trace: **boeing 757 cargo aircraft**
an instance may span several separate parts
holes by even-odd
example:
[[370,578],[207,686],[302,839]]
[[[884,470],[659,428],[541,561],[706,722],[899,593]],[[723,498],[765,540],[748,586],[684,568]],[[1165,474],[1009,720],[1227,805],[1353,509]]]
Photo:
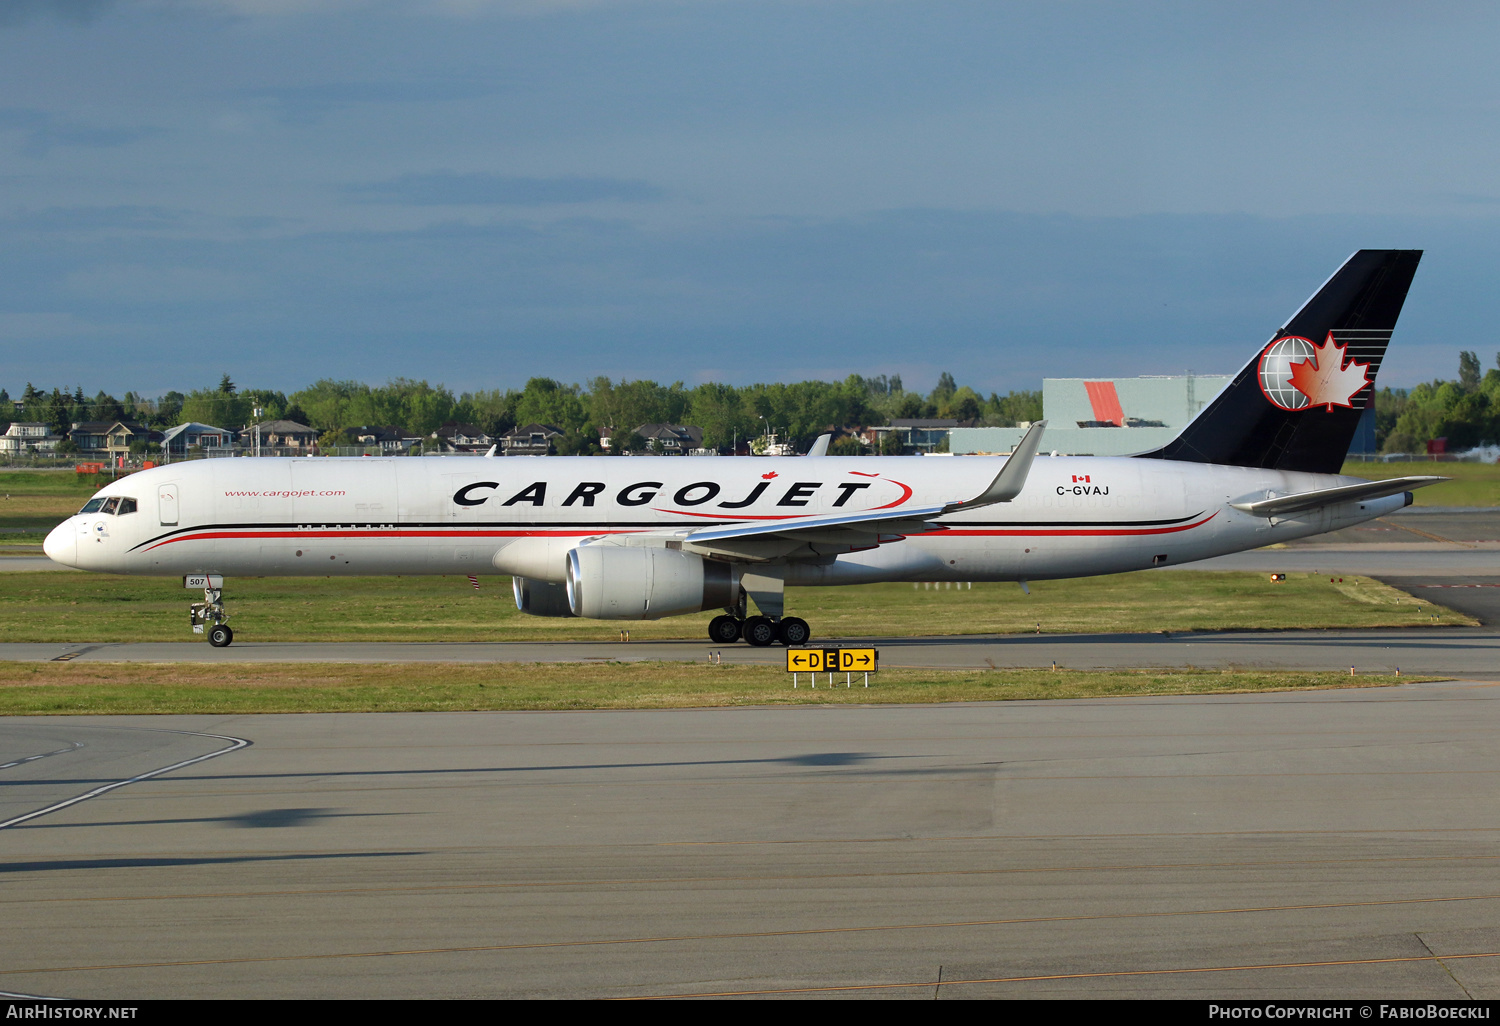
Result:
[[1338,475],[1359,418],[1373,399],[1375,379],[1421,255],[1420,251],[1366,250],[1353,254],[1173,441],[1156,451],[1115,458],[1041,456],[1043,424],[1033,426],[1010,457],[524,458],[221,458],[154,468],[111,483],[46,538],[45,552],[58,563],[98,572],[200,577],[206,601],[194,609],[214,646],[231,643],[222,599],[223,577],[319,575],[509,574],[519,609],[540,616],[636,620],[722,608],[708,629],[715,642],[798,645],[811,639],[809,624],[786,613],[786,587],[898,581],[1019,581],[1096,575],[1170,566],[1351,526],[1410,504],[1410,490],[1443,478],[1413,477],[1373,482]]

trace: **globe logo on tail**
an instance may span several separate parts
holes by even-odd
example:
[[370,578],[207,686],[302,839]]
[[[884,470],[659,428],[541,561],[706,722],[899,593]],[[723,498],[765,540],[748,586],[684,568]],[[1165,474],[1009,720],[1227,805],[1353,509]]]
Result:
[[1351,362],[1345,365],[1345,347],[1338,346],[1330,332],[1322,345],[1316,345],[1306,338],[1289,335],[1275,340],[1265,349],[1260,359],[1258,373],[1260,387],[1267,399],[1281,409],[1295,411],[1321,405],[1329,412],[1336,406],[1352,407],[1352,399],[1369,383],[1368,364]]

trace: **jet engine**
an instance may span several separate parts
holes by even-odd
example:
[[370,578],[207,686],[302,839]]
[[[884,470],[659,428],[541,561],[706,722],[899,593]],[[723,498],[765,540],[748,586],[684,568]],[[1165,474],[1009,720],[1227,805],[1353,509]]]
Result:
[[517,608],[521,612],[536,616],[557,617],[571,617],[575,615],[570,608],[566,585],[528,579],[517,575],[513,580],[513,590]]
[[566,590],[570,607],[574,615],[597,619],[655,619],[714,608],[735,606],[738,602],[739,578],[737,567],[673,549],[603,545],[588,545],[573,549],[568,555]]

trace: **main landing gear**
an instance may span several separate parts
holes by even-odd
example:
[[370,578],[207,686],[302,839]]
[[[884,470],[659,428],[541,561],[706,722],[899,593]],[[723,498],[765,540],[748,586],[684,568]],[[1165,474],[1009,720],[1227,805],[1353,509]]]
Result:
[[203,579],[204,601],[192,603],[190,607],[190,623],[195,634],[207,634],[209,643],[216,648],[228,647],[233,641],[233,632],[227,623],[227,615],[222,598],[223,590],[221,577],[214,576]]
[[752,646],[765,647],[777,642],[787,646],[804,645],[810,638],[810,628],[806,621],[796,617],[773,618],[766,616],[752,616],[745,618],[732,615],[720,615],[711,621],[709,627],[709,639],[720,644],[731,644],[742,638]]
[[[779,642],[787,647],[806,644],[811,636],[809,625],[800,618],[783,616],[785,577],[784,568],[768,567],[742,573],[741,588],[736,606],[725,606],[725,615],[716,616],[709,624],[709,639],[720,644],[730,644],[742,638],[752,646],[763,647]],[[747,616],[747,599],[753,599],[761,615]]]

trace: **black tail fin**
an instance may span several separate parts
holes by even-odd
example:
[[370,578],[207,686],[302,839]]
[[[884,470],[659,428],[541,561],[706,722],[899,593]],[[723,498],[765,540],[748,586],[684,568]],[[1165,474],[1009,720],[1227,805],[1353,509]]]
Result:
[[1360,250],[1341,267],[1204,410],[1171,443],[1141,457],[1330,474],[1339,472],[1364,409],[1373,401],[1375,379],[1421,256],[1421,250]]

